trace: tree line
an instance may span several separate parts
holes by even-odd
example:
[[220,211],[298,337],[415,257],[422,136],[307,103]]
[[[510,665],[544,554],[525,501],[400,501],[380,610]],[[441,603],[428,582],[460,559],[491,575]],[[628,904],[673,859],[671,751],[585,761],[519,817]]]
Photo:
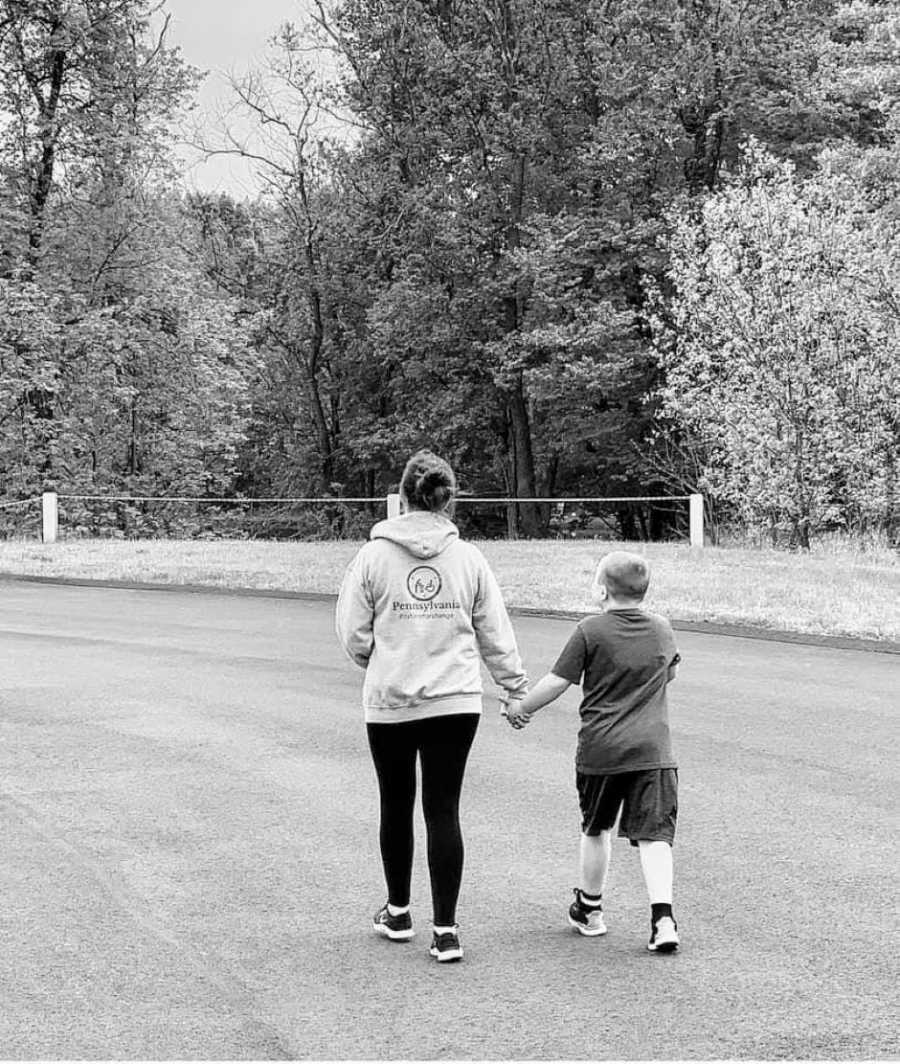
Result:
[[[900,87],[900,4],[810,0],[315,0],[308,23],[277,28],[265,67],[234,85],[235,100],[259,131],[251,140],[224,133],[219,147],[254,159],[262,189],[253,199],[184,191],[176,149],[200,76],[169,42],[165,5],[152,0],[0,0],[0,474],[3,498],[24,498],[50,486],[75,494],[371,497],[393,489],[404,455],[425,444],[449,457],[468,493],[522,497],[706,494],[712,527],[735,527],[803,547],[826,529],[897,531],[897,456],[900,439],[897,104]],[[197,518],[133,505],[85,506],[77,518],[85,528],[184,533]],[[310,517],[260,515],[247,527],[272,534],[358,534],[367,518],[338,503]],[[677,534],[681,518],[666,508],[621,506],[618,532],[631,538]],[[520,502],[501,515],[509,535],[546,535],[552,512],[540,503]],[[492,531],[473,511],[473,530]]]

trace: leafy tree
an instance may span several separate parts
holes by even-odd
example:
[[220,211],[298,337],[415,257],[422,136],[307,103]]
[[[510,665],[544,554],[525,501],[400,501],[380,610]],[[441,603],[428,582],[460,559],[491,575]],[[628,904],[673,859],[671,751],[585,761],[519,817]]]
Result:
[[[448,449],[463,456],[472,435],[472,413],[480,412],[480,454],[493,456],[495,483],[514,496],[534,497],[540,482],[535,427],[541,416],[531,389],[531,369],[544,361],[548,332],[529,340],[530,329],[546,324],[546,313],[531,313],[532,266],[548,257],[529,256],[530,241],[554,226],[545,209],[558,215],[579,192],[564,152],[588,125],[571,81],[582,20],[573,21],[571,5],[471,4],[434,5],[399,3],[377,8],[357,2],[320,16],[320,23],[353,70],[345,98],[367,129],[354,163],[379,176],[354,182],[368,190],[366,201],[357,205],[361,218],[369,211],[370,260],[385,265],[370,313],[368,347],[389,386],[378,390],[398,439],[429,433],[432,439],[448,438]],[[540,530],[541,513],[527,502],[511,515],[528,535]],[[594,272],[573,254],[566,281]],[[559,217],[553,239],[564,233],[566,220]],[[551,459],[542,480],[550,482]]]
[[[179,197],[170,155],[174,124],[190,100],[197,76],[166,43],[165,18],[153,33],[151,0],[0,0],[0,254],[2,359],[10,371],[0,390],[0,457],[28,481],[195,492],[380,494],[393,485],[399,453],[428,442],[453,458],[469,491],[510,495],[683,493],[704,470],[725,505],[740,494],[725,482],[747,462],[725,461],[721,438],[699,436],[690,382],[699,356],[725,340],[713,327],[728,299],[750,299],[743,342],[712,358],[723,411],[733,370],[757,344],[771,361],[769,389],[790,389],[790,413],[765,424],[785,455],[802,435],[803,493],[793,481],[794,511],[770,501],[765,512],[802,542],[816,522],[891,523],[895,441],[890,368],[872,352],[893,350],[893,149],[896,131],[898,4],[716,0],[320,0],[310,29],[280,28],[266,70],[235,86],[240,105],[258,120],[256,138],[221,145],[257,161],[264,192],[251,204],[214,196]],[[823,325],[831,243],[841,239],[845,266],[867,300],[858,337],[840,351]],[[730,224],[760,253],[796,261],[801,302],[746,260],[729,272],[708,251],[727,237]],[[510,534],[544,534],[550,509],[524,500],[506,513]],[[669,516],[623,507],[618,517],[623,534],[659,534]],[[310,48],[325,49],[342,64],[339,82],[324,88],[309,61]],[[864,448],[849,445],[846,426],[867,404],[878,412]],[[755,136],[754,164],[735,179],[741,142]],[[763,463],[754,475],[781,499],[789,490]],[[321,122],[329,114],[354,132],[335,141]],[[850,309],[855,290],[848,280],[832,302]]]
[[0,5],[0,149],[5,157],[6,196],[20,213],[26,245],[24,267],[32,274],[38,265],[54,195],[62,181],[81,191],[86,180],[121,181],[123,171],[139,172],[142,166],[159,164],[159,138],[195,82],[195,75],[165,44],[165,24],[159,36],[151,37],[151,19],[158,6],[149,0],[1,0]]
[[196,267],[179,200],[170,190],[175,175],[170,159],[173,124],[196,82],[195,75],[165,43],[165,27],[154,36],[150,20],[157,6],[145,0],[5,0],[0,6],[0,95],[0,224],[4,224],[4,299],[0,311],[4,379],[0,405],[0,451],[3,473],[31,491],[49,483],[68,491],[219,492],[231,489],[246,415],[244,393],[254,364],[231,305],[219,297]]
[[[317,493],[331,490],[336,481],[340,425],[332,368],[338,324],[334,311],[334,288],[342,283],[331,267],[330,214],[342,210],[330,190],[317,127],[319,90],[300,58],[301,51],[291,26],[284,26],[272,43],[267,68],[233,84],[240,108],[259,122],[259,134],[240,140],[226,132],[225,145],[209,151],[233,153],[255,160],[266,191],[262,200],[245,210],[223,198],[196,198],[193,205],[201,224],[213,277],[225,291],[241,294],[268,371],[256,396],[260,450],[270,455],[254,466],[253,479],[277,489]],[[249,272],[233,257],[237,250],[248,257]]]
[[[465,413],[478,412],[480,474],[520,498],[580,480],[601,491],[638,490],[654,477],[651,465],[634,457],[651,426],[655,406],[644,399],[658,381],[645,302],[645,282],[664,273],[659,246],[671,202],[715,189],[742,136],[752,132],[808,168],[815,150],[847,117],[834,101],[843,98],[817,65],[833,25],[834,4],[574,3],[563,0],[493,0],[489,3],[350,0],[318,9],[318,31],[346,63],[342,102],[362,129],[354,157],[355,187],[367,190],[350,209],[370,238],[365,260],[385,267],[370,277],[371,308],[360,344],[381,371],[377,406],[397,439],[428,431],[462,456],[473,428]],[[510,526],[531,535],[545,528],[546,511],[523,504]],[[441,414],[439,421],[415,415],[423,395]]]
[[707,456],[703,478],[710,492],[732,503],[748,524],[767,527],[774,540],[783,528],[800,547],[809,548],[811,534],[829,526],[892,523],[895,519],[895,487],[900,377],[897,342],[898,270],[897,215],[874,206],[852,173],[831,169],[802,181],[794,168],[751,143],[739,178],[704,203],[698,224],[684,216],[676,222],[671,242],[670,278],[676,293],[667,327],[660,321],[660,357],[668,376],[662,393],[665,411],[705,444]]

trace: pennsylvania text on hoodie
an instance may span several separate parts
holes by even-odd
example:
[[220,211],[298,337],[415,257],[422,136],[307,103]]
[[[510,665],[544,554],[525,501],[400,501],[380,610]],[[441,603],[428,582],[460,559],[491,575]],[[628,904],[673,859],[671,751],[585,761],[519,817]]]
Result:
[[486,559],[474,545],[461,541],[456,527],[447,517],[423,511],[414,511],[378,523],[370,532],[370,541],[358,552],[343,580],[336,611],[336,628],[339,640],[352,661],[367,670],[363,692],[366,720],[375,723],[408,721],[432,716],[481,711],[482,686],[480,664],[482,658],[495,683],[509,691],[525,691],[527,682],[500,589]]

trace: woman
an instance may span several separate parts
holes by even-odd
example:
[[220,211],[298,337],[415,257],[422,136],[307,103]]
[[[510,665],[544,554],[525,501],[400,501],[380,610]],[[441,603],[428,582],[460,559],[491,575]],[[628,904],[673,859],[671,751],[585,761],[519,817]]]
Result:
[[482,710],[481,658],[507,698],[525,695],[527,684],[512,629],[496,580],[480,550],[462,541],[451,518],[457,482],[448,462],[428,451],[419,451],[406,464],[400,487],[401,515],[378,523],[345,574],[337,606],[336,629],[342,646],[353,661],[366,670],[363,697],[368,737],[380,789],[380,845],[389,898],[373,919],[375,931],[396,942],[410,939],[414,933],[409,909],[417,758],[421,758],[422,796],[433,907],[433,935],[430,952],[440,963],[462,959],[455,914],[465,856],[459,821],[459,800],[467,759]]

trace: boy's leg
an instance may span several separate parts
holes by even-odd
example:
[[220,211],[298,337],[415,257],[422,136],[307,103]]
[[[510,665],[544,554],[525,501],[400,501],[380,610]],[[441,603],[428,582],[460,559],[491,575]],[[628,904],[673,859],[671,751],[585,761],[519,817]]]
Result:
[[576,782],[582,819],[582,830],[580,846],[580,875],[582,892],[593,897],[602,896],[610,866],[612,832],[621,809],[623,800],[622,777],[585,774],[576,772]]
[[647,948],[654,952],[674,952],[679,948],[680,940],[672,909],[673,864],[671,844],[664,841],[639,840],[638,844],[642,870],[651,907],[651,934]]
[[601,897],[605,888],[610,863],[612,834],[611,830],[604,830],[595,836],[582,833],[580,843],[580,886],[582,895],[592,899]]
[[592,835],[583,830],[580,841],[579,880],[581,886],[574,889],[575,900],[570,906],[568,916],[569,924],[581,934],[590,937],[605,934],[607,930],[602,911],[602,896],[608,872],[611,852],[611,830],[602,830],[597,834]]
[[619,831],[638,847],[643,875],[651,909],[651,935],[648,947],[651,951],[670,952],[678,949],[679,939],[672,909],[673,887],[673,863],[672,852],[677,814],[677,770],[661,769],[630,774]]
[[639,840],[638,846],[643,876],[651,906],[667,905],[671,914],[673,886],[673,865],[672,846],[667,842],[661,841]]
[[583,935],[592,936],[605,934],[607,929],[603,918],[602,897],[608,875],[611,853],[612,830],[621,805],[619,782],[616,776],[599,776],[576,772],[576,781],[582,818],[582,830],[579,855],[579,887],[575,889],[575,900],[570,906],[568,916],[570,925]]

